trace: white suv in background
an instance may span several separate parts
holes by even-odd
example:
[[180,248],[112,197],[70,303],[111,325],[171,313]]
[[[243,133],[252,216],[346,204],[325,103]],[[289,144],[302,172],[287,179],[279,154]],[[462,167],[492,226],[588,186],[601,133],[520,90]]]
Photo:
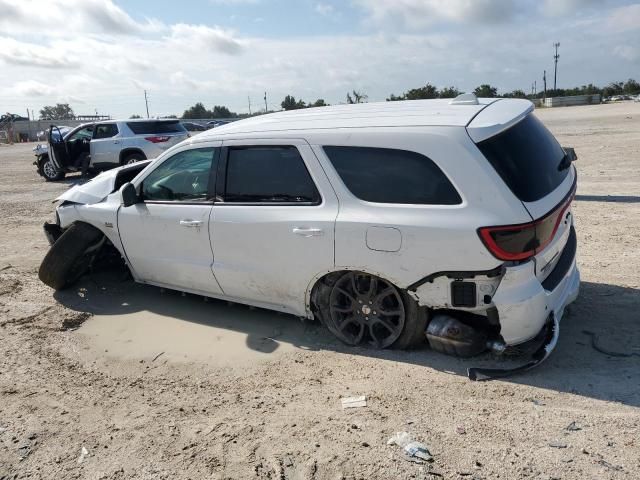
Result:
[[[579,279],[571,203],[576,187],[573,149],[563,149],[533,113],[530,101],[511,99],[479,99],[470,94],[452,100],[411,101],[332,106],[260,116],[215,128],[181,143],[147,165],[134,165],[104,174],[63,194],[56,212],[57,223],[44,225],[53,246],[40,266],[40,279],[57,290],[72,284],[91,264],[102,248],[115,248],[122,256],[136,281],[318,319],[346,344],[406,348],[426,339],[435,350],[466,357],[488,349],[499,352],[514,345],[536,352],[522,370],[543,361],[555,345],[564,308],[578,295]],[[474,370],[469,375],[503,375],[504,371]]]
[[180,121],[175,119],[153,119],[133,120],[121,121],[106,121],[84,124],[65,132],[53,125],[48,130],[47,145],[38,145],[34,150],[36,157],[35,163],[39,174],[49,181],[62,180],[66,173],[81,171],[98,172],[141,160],[155,158],[172,146],[189,137],[188,133]]

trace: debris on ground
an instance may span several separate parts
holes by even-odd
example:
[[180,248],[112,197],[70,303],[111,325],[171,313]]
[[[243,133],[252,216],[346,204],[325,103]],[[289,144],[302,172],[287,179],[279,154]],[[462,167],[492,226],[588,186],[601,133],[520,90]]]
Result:
[[367,403],[366,396],[357,396],[355,397],[346,397],[341,399],[342,408],[344,409],[353,408],[366,407]]
[[565,429],[568,431],[579,431],[583,429],[581,427],[577,425],[575,421],[572,421]]
[[549,443],[549,446],[553,448],[557,448],[562,449],[567,448],[568,445],[567,444],[562,442],[555,441]]
[[85,446],[82,446],[80,455],[77,461],[79,464],[83,462],[85,457],[89,455],[89,453]]
[[387,445],[396,445],[402,448],[405,456],[405,460],[412,461],[419,463],[433,461],[433,458],[428,449],[427,446],[420,442],[414,441],[410,434],[407,432],[397,432],[387,441]]

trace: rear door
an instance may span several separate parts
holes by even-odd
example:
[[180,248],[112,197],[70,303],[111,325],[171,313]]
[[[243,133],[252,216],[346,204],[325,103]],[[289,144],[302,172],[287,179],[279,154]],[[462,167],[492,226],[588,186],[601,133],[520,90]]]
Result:
[[334,264],[334,227],[338,209],[338,201],[316,157],[307,142],[298,139],[274,140],[224,141],[222,150],[223,170],[218,176],[217,197],[213,210],[210,231],[214,253],[214,272],[227,296],[253,303],[264,304],[304,316],[307,287],[316,276],[330,271]]
[[520,200],[531,216],[532,220],[545,219],[538,227],[538,237],[549,240],[536,255],[536,276],[543,281],[553,269],[570,236],[573,224],[570,204],[575,193],[576,181],[575,168],[559,143],[540,121],[531,112],[523,118],[499,133],[477,143],[478,148],[516,197]]
[[100,123],[95,125],[93,133],[93,137],[90,143],[91,165],[97,167],[110,168],[119,165],[119,155],[121,148],[121,135],[117,125],[114,121],[113,123]]

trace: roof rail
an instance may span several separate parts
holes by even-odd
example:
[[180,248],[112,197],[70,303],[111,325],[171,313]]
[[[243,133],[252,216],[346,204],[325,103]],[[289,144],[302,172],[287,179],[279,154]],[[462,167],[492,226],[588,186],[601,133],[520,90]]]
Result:
[[477,98],[474,93],[465,93],[459,95],[449,102],[450,105],[478,105],[479,103]]

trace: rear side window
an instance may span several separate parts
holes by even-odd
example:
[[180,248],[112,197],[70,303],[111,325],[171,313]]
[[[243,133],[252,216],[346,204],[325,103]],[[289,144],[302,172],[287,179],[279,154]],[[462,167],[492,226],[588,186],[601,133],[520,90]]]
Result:
[[310,175],[297,149],[292,146],[257,146],[255,147],[229,148],[226,179],[225,202],[288,203],[316,204],[320,202],[320,196]]
[[100,124],[95,126],[94,132],[93,134],[93,138],[96,139],[110,138],[118,134],[118,127],[114,124]]
[[481,151],[510,189],[521,201],[528,202],[536,201],[546,196],[558,187],[566,177],[569,171],[569,164],[562,168],[561,164],[565,154],[563,150],[555,138],[537,118],[530,114],[514,126],[499,134],[477,144]]
[[186,130],[180,121],[176,120],[177,121],[151,121],[129,122],[126,124],[134,134],[165,134],[186,132]]
[[340,146],[324,146],[324,150],[342,180],[353,195],[362,200],[379,203],[406,204],[454,205],[462,203],[461,197],[446,176],[432,160],[418,153],[404,150],[380,148]]

